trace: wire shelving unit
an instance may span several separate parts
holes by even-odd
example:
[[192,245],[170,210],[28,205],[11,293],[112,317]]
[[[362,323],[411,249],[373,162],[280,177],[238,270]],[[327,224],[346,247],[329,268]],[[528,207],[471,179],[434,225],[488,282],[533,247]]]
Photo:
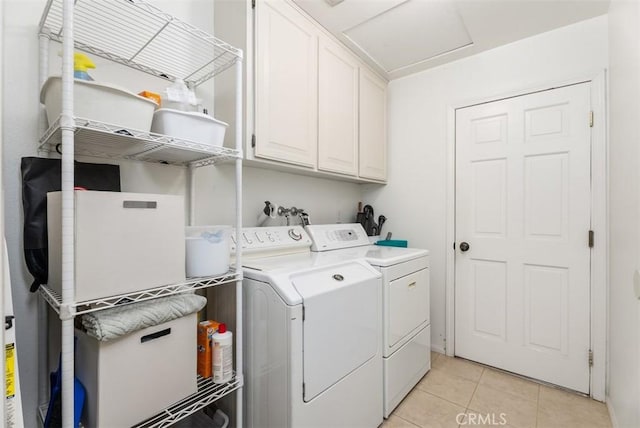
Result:
[[[44,312],[49,304],[59,316],[62,323],[61,347],[62,385],[62,427],[71,428],[74,422],[74,316],[112,307],[234,282],[236,302],[235,361],[236,371],[232,380],[224,384],[215,384],[209,379],[198,378],[198,392],[164,410],[156,416],[139,423],[137,427],[167,427],[232,392],[236,392],[236,426],[242,427],[243,351],[242,344],[242,254],[237,250],[234,267],[227,274],[214,277],[191,279],[181,284],[171,284],[143,291],[81,302],[75,301],[74,261],[74,160],[76,155],[91,156],[106,159],[123,159],[188,166],[191,173],[191,212],[193,208],[193,170],[198,167],[231,161],[235,163],[236,196],[235,201],[235,240],[239,242],[242,225],[242,72],[243,52],[203,31],[169,15],[143,0],[48,0],[39,25],[40,53],[40,86],[48,76],[49,41],[62,42],[62,114],[44,133],[40,141],[39,152],[60,154],[62,167],[62,293],[58,294],[46,286],[41,287],[40,294],[43,298],[39,309]],[[182,79],[191,87],[195,87],[226,70],[234,69],[236,82],[235,105],[235,149],[209,146],[160,134],[123,128],[119,126],[75,117],[73,109],[73,50],[81,50],[166,80]],[[45,360],[39,367],[40,396],[40,415],[46,407],[43,384],[46,380],[48,367]]]

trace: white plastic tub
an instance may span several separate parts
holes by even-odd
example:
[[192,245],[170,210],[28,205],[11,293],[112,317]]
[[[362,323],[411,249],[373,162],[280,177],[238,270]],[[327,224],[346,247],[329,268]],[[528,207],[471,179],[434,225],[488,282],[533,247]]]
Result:
[[222,275],[228,271],[230,260],[230,240],[231,226],[198,226],[198,227],[186,227],[186,277],[198,277]]
[[[74,92],[74,116],[106,123],[130,129],[148,132],[150,130],[154,111],[158,105],[151,100],[137,95],[124,89],[111,85],[78,79],[75,79]],[[60,116],[62,107],[61,92],[61,77],[53,76],[46,81],[41,90],[40,99],[45,106],[49,126]]]
[[192,112],[187,112],[173,109],[161,108],[154,113],[151,130],[155,133],[163,134],[178,138],[217,147],[222,146],[226,130],[228,124],[218,120],[204,113]]

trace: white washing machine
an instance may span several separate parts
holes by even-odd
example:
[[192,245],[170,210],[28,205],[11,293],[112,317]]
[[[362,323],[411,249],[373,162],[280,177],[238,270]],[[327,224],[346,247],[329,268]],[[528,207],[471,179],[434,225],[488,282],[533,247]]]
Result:
[[319,254],[310,252],[311,241],[302,226],[243,229],[243,296],[244,326],[245,424],[249,427],[378,427],[383,421],[382,402],[381,273],[360,258],[349,259],[333,254]]
[[429,254],[427,250],[371,245],[369,239],[361,224],[350,224],[310,225],[305,227],[313,241],[312,250],[348,259],[353,258],[363,258],[382,274],[383,334],[383,411],[385,419],[430,369],[430,311]]

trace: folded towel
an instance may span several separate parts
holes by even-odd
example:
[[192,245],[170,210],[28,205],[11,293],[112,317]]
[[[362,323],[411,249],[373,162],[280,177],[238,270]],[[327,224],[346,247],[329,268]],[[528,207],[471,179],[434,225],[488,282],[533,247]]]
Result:
[[180,294],[116,307],[83,315],[82,324],[88,334],[100,341],[109,341],[141,329],[161,324],[190,314],[199,311],[206,305],[207,301],[205,297],[194,294]]

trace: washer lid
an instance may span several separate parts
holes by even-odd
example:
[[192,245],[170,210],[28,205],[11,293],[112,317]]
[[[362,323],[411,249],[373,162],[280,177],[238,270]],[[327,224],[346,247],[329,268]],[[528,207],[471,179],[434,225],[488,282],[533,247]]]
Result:
[[291,275],[292,283],[303,298],[303,344],[304,402],[310,401],[376,356],[381,338],[381,276],[363,261],[328,266],[314,271]]

